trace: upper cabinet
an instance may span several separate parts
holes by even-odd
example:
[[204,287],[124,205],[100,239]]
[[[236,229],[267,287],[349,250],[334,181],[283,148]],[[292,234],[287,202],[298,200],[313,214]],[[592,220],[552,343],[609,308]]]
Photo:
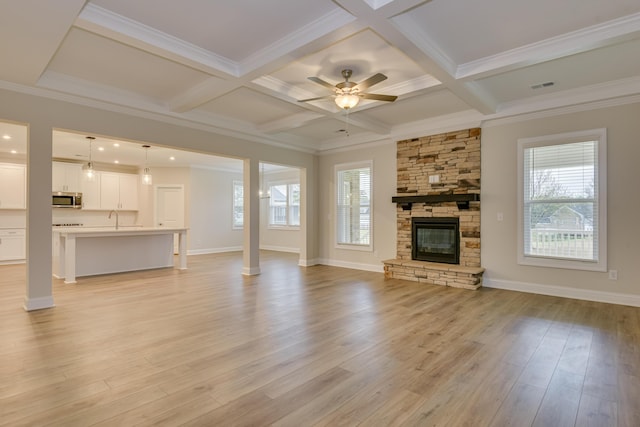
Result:
[[15,164],[4,164],[0,163],[0,209],[26,209],[26,169],[25,165]]
[[138,210],[138,175],[106,172],[100,172],[100,209]]
[[52,191],[61,192],[81,192],[81,187],[82,165],[77,163],[53,162],[52,165]]
[[98,172],[96,172],[94,178],[90,180],[83,173],[81,176],[81,185],[80,190],[82,194],[82,209],[93,210],[101,210],[100,201],[100,192],[101,174]]

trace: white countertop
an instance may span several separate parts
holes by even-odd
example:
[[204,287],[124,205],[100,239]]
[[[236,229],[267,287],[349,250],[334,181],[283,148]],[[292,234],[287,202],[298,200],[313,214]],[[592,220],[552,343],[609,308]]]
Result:
[[53,227],[52,230],[55,233],[77,235],[91,235],[95,236],[102,235],[125,235],[148,234],[154,234],[175,233],[186,232],[187,228],[148,227],[136,226],[121,226],[117,229],[113,226],[105,226],[103,227]]

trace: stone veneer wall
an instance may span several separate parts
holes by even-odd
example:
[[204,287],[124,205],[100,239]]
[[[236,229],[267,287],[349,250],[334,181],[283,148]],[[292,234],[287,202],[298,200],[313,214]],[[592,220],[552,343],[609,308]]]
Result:
[[[407,196],[480,193],[480,142],[481,130],[477,128],[464,130],[397,142],[397,196]],[[477,267],[475,276],[480,275],[480,202],[470,202],[470,208],[459,210],[455,201],[441,203],[413,203],[411,210],[405,210],[398,204],[397,209],[397,259],[384,264],[387,277],[397,277],[410,275],[410,269],[397,270],[402,264],[411,266],[415,270],[417,263],[423,266],[423,270],[429,270],[429,262],[411,261],[411,217],[458,217],[460,221],[460,270],[465,271],[464,267]],[[440,178],[438,183],[429,183],[429,177],[436,175]],[[416,280],[426,275],[420,271],[415,274]],[[432,266],[442,269],[441,264]],[[456,284],[440,283],[452,286]]]

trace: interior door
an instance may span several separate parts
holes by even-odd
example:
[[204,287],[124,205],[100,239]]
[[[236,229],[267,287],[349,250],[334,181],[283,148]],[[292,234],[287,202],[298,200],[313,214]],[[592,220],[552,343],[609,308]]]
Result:
[[[156,187],[156,199],[155,226],[167,228],[179,228],[184,227],[185,206],[184,199],[184,189],[182,185],[160,185]],[[178,253],[178,240],[174,234],[174,252]]]

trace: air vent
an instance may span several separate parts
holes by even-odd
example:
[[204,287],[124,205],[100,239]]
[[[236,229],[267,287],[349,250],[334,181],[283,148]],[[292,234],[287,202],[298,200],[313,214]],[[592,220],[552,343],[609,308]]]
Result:
[[547,82],[537,84],[530,86],[533,90],[549,87],[554,86],[555,83],[551,81]]

